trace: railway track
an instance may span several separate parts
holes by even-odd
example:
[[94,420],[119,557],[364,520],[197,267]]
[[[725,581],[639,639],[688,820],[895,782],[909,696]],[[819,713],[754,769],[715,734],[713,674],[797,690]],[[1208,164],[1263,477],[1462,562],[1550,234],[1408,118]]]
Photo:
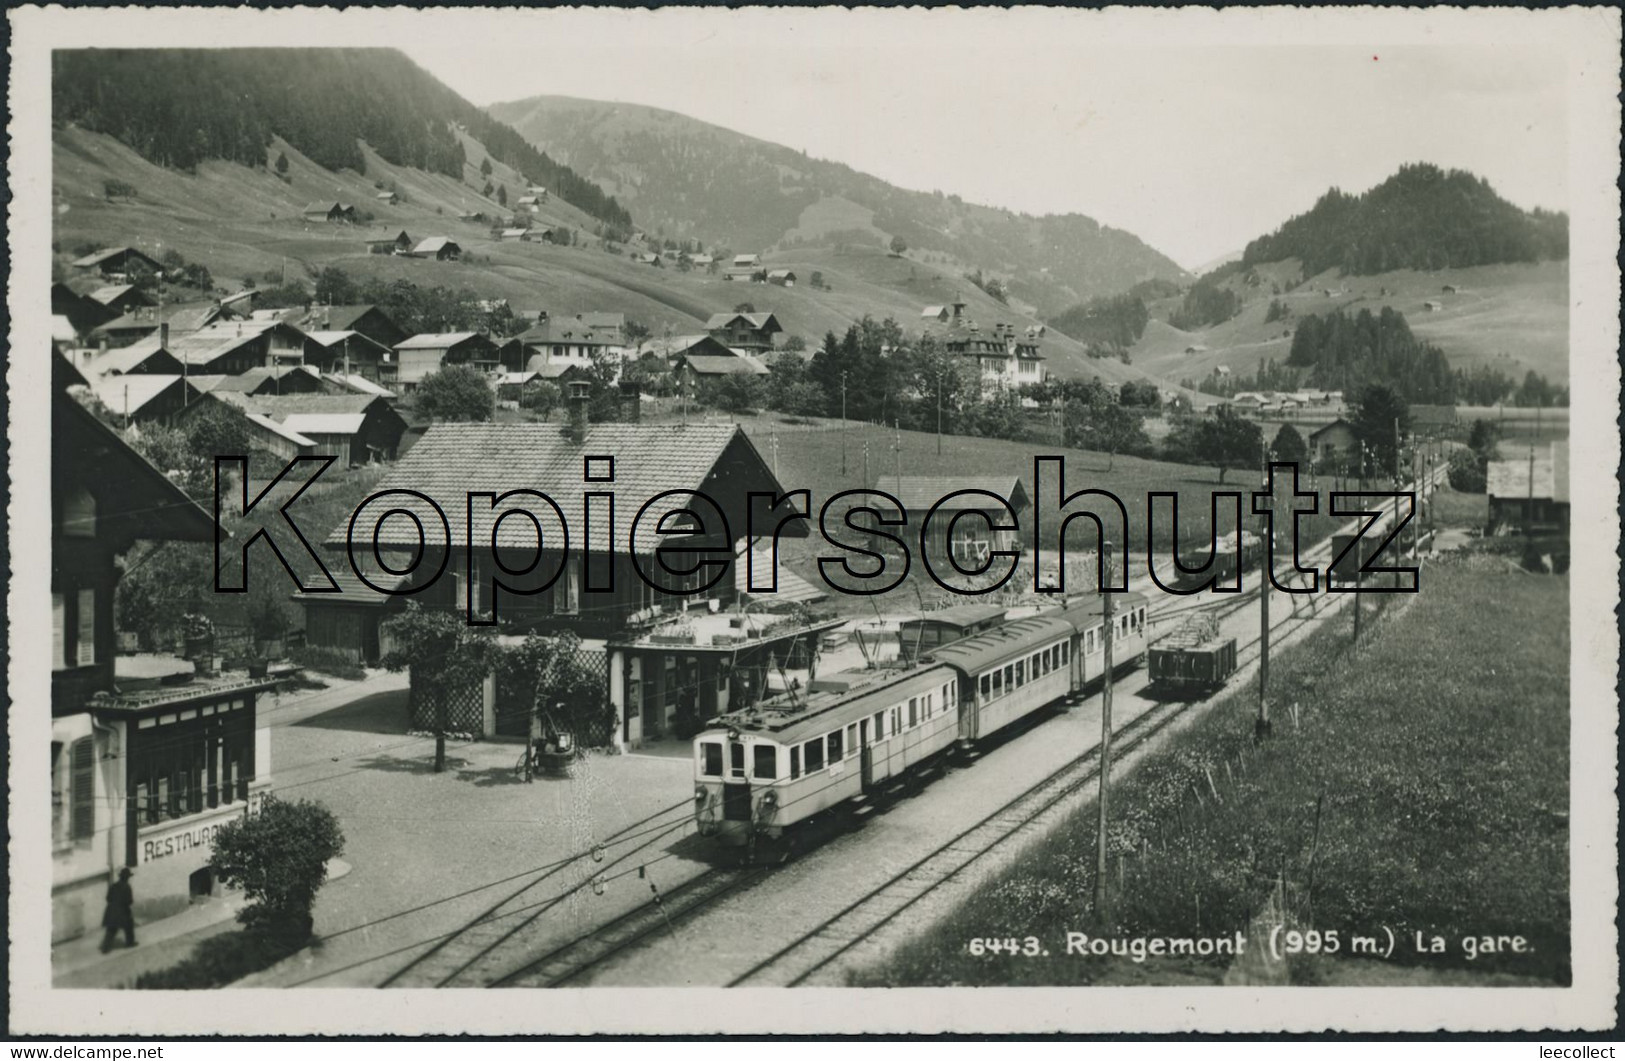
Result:
[[692,917],[764,877],[768,868],[757,866],[713,871],[696,877],[575,939],[556,948],[490,983],[492,987],[562,987],[617,955],[671,929],[679,921]]
[[[551,927],[537,924],[542,915],[591,886],[593,879],[634,859],[654,845],[667,843],[675,833],[692,825],[691,803],[684,799],[627,826],[590,849],[554,863],[481,912],[457,930],[436,940],[431,947],[385,978],[378,986],[421,987],[484,986],[499,977],[512,965],[511,950],[524,952],[542,944]],[[580,879],[559,883],[555,879],[572,869]],[[563,885],[553,889],[544,888],[549,880]]]

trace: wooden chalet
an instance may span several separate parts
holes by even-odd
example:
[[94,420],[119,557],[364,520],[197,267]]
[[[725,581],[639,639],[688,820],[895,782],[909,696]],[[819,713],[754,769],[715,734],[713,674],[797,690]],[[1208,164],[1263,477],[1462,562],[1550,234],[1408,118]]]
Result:
[[74,269],[86,272],[97,272],[106,277],[129,277],[139,271],[156,273],[162,271],[161,263],[137,249],[128,247],[114,247],[102,249],[75,260],[71,264]]
[[432,259],[438,261],[459,261],[463,250],[457,243],[448,237],[436,236],[423,239],[409,252],[412,257]]
[[393,380],[385,375],[382,380],[406,391],[414,389],[423,378],[447,365],[464,364],[486,373],[498,371],[501,362],[499,349],[488,337],[476,332],[421,334],[402,341],[395,346],[397,365]]
[[783,328],[771,312],[735,313],[714,313],[705,324],[706,331],[726,347],[754,351],[772,350],[774,344],[774,336],[783,332]]

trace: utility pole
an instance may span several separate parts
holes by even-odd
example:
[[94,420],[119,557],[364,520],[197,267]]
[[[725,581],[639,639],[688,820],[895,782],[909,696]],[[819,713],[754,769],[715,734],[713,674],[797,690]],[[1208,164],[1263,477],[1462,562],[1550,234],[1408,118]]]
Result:
[[894,457],[899,493],[901,490],[902,468],[901,459],[901,446],[900,425],[898,421],[894,420]]
[[1265,547],[1261,564],[1260,579],[1260,649],[1258,710],[1255,722],[1255,741],[1265,739],[1270,734],[1269,704],[1267,696],[1269,675],[1269,655],[1271,628],[1270,609],[1272,564],[1275,541],[1274,532],[1274,518],[1275,498],[1269,462],[1269,454],[1266,449],[1263,454],[1263,483],[1270,491],[1266,511],[1262,518],[1262,536]]
[[846,388],[847,372],[843,370],[841,374],[841,424],[842,456],[841,473],[843,477],[847,475],[847,433],[846,410]]
[[1108,799],[1111,764],[1114,600],[1108,584],[1111,578],[1112,558],[1112,544],[1107,540],[1101,544],[1104,559],[1103,578],[1108,580],[1100,585],[1103,601],[1103,667],[1097,836],[1096,869],[1093,882],[1093,909],[1098,923],[1106,923],[1106,887],[1108,852]]
[[942,411],[943,389],[943,373],[939,365],[937,376],[938,387],[937,396],[937,454],[940,458],[942,452]]
[[1529,447],[1527,492],[1525,514],[1525,532],[1526,544],[1532,543],[1533,517],[1533,488],[1535,457],[1535,449],[1533,445]]

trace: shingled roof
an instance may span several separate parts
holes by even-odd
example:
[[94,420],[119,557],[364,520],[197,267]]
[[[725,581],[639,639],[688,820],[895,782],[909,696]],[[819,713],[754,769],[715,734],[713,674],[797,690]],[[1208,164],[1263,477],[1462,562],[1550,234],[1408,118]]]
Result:
[[978,490],[991,493],[1010,502],[1012,508],[1019,512],[1029,506],[1028,494],[1017,476],[962,476],[940,477],[891,476],[880,478],[876,488],[897,498],[907,512],[926,512],[942,501],[944,511],[982,510],[987,502],[973,494],[950,499],[950,495],[962,490]]
[[[446,514],[453,547],[468,546],[467,495],[471,492],[501,493],[526,487],[558,500],[568,522],[572,549],[624,553],[634,518],[646,501],[667,490],[702,490],[714,497],[751,490],[782,490],[744,432],[736,424],[591,423],[583,442],[573,442],[557,424],[517,423],[435,423],[375,488],[375,492],[410,490],[428,497]],[[535,530],[527,520],[508,519],[500,524],[498,546],[527,550],[535,548]],[[409,520],[385,520],[378,529],[380,545],[416,548],[420,539]],[[614,490],[613,528],[603,505],[595,506],[591,525],[583,525],[578,496],[590,489]],[[582,483],[587,457],[614,457],[614,485],[596,486]],[[658,520],[644,519],[632,547],[645,556],[661,545],[674,546],[673,538],[657,533]],[[345,518],[327,539],[329,544],[344,545],[350,526]],[[807,533],[800,520],[788,523],[785,534],[799,537]],[[427,506],[421,506],[428,526],[437,521]],[[745,527],[730,526],[732,534],[743,535]]]

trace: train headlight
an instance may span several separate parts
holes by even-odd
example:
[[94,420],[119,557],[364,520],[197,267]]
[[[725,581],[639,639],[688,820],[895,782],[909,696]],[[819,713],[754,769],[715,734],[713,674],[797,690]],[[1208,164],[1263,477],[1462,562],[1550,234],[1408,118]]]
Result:
[[695,802],[703,802],[707,797],[706,789],[702,786],[697,786],[695,790],[694,797]]
[[769,808],[775,807],[779,799],[775,790],[769,790],[763,796],[761,801],[763,806]]

